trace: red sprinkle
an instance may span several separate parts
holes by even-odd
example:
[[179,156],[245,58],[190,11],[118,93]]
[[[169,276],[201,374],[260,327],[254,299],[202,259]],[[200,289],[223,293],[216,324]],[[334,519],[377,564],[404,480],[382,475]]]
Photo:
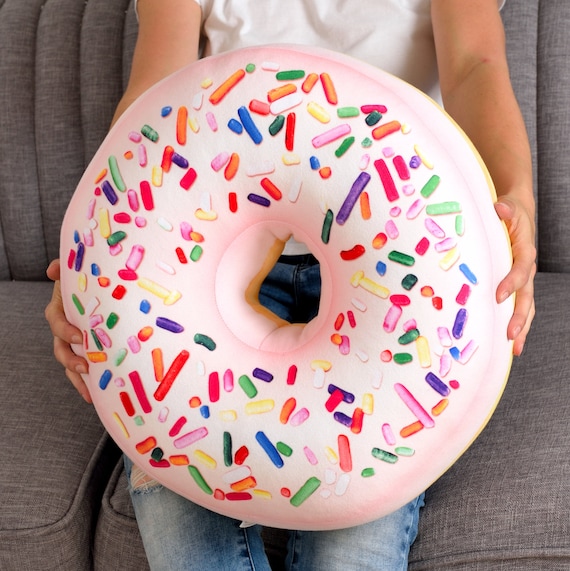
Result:
[[113,291],[111,296],[115,299],[120,300],[123,298],[127,291],[125,287],[121,285],[117,285]]
[[288,371],[287,380],[287,385],[294,385],[296,381],[297,374],[297,370],[298,370],[296,365],[291,365],[291,366]]
[[294,140],[296,120],[296,116],[294,112],[292,112],[287,115],[286,123],[286,127],[285,140],[286,149],[291,152],[294,148]]
[[180,186],[185,190],[189,190],[192,185],[195,181],[197,177],[197,173],[196,172],[193,168],[189,168],[185,175],[183,177],[180,182]]
[[395,305],[401,306],[405,306],[410,305],[411,301],[410,299],[407,295],[401,294],[395,294],[390,296],[390,301]]
[[358,434],[361,432],[363,424],[364,413],[363,408],[357,407],[354,411],[352,418],[351,430],[354,434]]
[[233,192],[230,192],[228,196],[229,206],[230,211],[233,213],[237,212],[238,208],[237,197],[237,193]]
[[179,261],[183,264],[187,264],[188,262],[188,260],[182,248],[178,247],[176,249],[176,253]]
[[241,446],[235,453],[234,458],[234,462],[238,465],[242,465],[245,461],[249,455],[249,451],[247,447],[245,446]]
[[269,115],[270,111],[270,105],[267,103],[259,100],[253,99],[249,104],[249,110],[260,115],[265,115],[263,116]]
[[275,200],[280,200],[282,197],[282,193],[276,185],[272,181],[265,177],[259,182],[268,195]]
[[340,313],[337,317],[335,321],[334,326],[335,330],[340,330],[344,322],[344,314],[342,313]]
[[344,397],[343,393],[339,389],[335,389],[330,395],[328,399],[325,404],[325,407],[328,412],[332,412],[339,406],[341,402],[343,402]]
[[364,246],[358,244],[349,250],[344,250],[340,252],[340,255],[343,260],[348,261],[354,260],[362,256],[365,252]]
[[351,327],[354,328],[356,327],[356,322],[354,314],[351,310],[348,310],[347,313],[348,320]]
[[115,222],[120,223],[126,223],[126,224],[130,223],[132,219],[130,214],[129,214],[125,212],[122,212],[115,214],[113,218]]
[[418,243],[415,248],[416,253],[419,255],[424,255],[427,251],[429,247],[430,243],[427,237],[423,237]]
[[441,310],[443,307],[443,302],[442,298],[438,296],[434,296],[432,299],[432,303],[434,308],[438,310]]
[[461,305],[465,305],[466,304],[471,292],[471,287],[467,284],[463,284],[456,298],[456,302]]
[[118,274],[120,278],[126,281],[134,281],[138,279],[137,273],[133,270],[126,269],[122,269],[118,271]]
[[129,394],[126,392],[121,392],[120,395],[120,399],[123,406],[127,415],[130,417],[134,416],[135,412],[134,405],[133,407],[132,401]]

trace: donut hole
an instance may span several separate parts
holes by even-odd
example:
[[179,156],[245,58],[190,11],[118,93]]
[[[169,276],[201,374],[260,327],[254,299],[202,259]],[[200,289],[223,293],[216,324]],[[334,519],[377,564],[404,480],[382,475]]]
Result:
[[[264,221],[247,228],[231,241],[221,259],[216,273],[215,290],[217,306],[224,322],[237,339],[258,350],[281,353],[291,351],[307,343],[317,335],[323,324],[330,305],[330,281],[328,269],[318,248],[302,231],[285,223]],[[311,254],[296,256],[281,256],[285,244],[291,235],[308,246]]]

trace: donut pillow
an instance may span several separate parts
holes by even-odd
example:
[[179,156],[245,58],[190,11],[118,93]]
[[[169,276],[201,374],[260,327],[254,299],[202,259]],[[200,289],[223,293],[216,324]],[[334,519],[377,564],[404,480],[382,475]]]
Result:
[[[117,444],[138,466],[167,487],[210,510],[249,522],[290,529],[335,529],[364,523],[392,512],[423,491],[457,460],[484,427],[499,400],[510,369],[512,348],[505,335],[513,304],[496,304],[495,289],[512,264],[508,237],[493,208],[494,190],[488,174],[473,146],[439,106],[405,82],[353,59],[324,50],[288,45],[244,49],[199,61],[162,81],[138,99],[113,127],[84,174],[67,210],[61,231],[62,291],[67,318],[84,332],[83,344],[74,348],[91,366],[85,379],[102,422]],[[318,315],[308,324],[287,323],[260,305],[257,292],[290,237],[305,244],[319,261],[322,285]]]

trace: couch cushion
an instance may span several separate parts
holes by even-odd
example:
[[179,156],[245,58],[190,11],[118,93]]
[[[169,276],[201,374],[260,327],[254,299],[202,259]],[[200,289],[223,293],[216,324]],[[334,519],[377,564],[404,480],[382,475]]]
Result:
[[107,444],[107,438],[93,408],[82,400],[65,376],[62,368],[52,357],[52,337],[42,313],[51,293],[52,284],[40,282],[0,282],[1,327],[0,332],[0,356],[2,383],[2,397],[0,401],[0,431],[2,446],[2,461],[0,465],[0,495],[2,502],[0,513],[0,569],[22,571],[44,569],[80,571],[90,569],[92,524],[93,514],[98,508],[103,486],[118,456]]
[[570,288],[567,274],[538,274],[536,284],[537,316],[522,357],[516,359],[504,394],[488,426],[462,458],[438,481],[429,489],[420,523],[419,537],[413,549],[410,571],[452,569],[516,571],[522,570],[549,571],[570,569],[570,519],[568,515],[568,498],[570,494],[570,378],[568,371],[568,341],[570,334],[568,303]]

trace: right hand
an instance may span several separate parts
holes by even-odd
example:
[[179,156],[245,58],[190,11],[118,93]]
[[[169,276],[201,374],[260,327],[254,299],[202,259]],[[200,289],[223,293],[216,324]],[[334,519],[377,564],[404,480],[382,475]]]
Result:
[[92,403],[88,389],[81,375],[88,373],[88,363],[73,352],[71,344],[82,344],[83,336],[81,331],[67,321],[64,311],[61,293],[60,281],[60,260],[53,260],[46,271],[48,277],[54,281],[52,297],[45,310],[45,316],[54,337],[54,355],[58,362],[64,366],[66,375],[71,382],[86,402]]

